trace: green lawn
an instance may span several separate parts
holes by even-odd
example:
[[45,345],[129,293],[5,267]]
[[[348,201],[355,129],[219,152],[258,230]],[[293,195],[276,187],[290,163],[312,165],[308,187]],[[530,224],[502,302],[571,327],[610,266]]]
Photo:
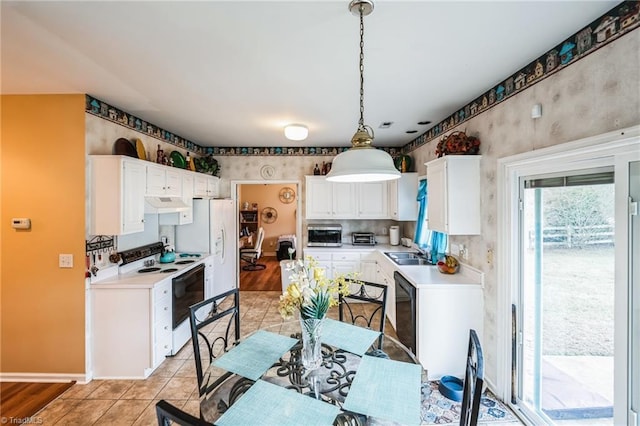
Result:
[[582,355],[613,356],[614,308],[614,248],[610,246],[594,248],[549,249],[545,247],[543,262],[543,307],[543,355]]

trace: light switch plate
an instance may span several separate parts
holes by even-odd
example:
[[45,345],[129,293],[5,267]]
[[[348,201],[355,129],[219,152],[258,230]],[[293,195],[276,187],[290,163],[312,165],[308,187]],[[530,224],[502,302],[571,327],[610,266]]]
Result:
[[59,254],[59,267],[62,268],[73,268],[73,255],[71,254]]

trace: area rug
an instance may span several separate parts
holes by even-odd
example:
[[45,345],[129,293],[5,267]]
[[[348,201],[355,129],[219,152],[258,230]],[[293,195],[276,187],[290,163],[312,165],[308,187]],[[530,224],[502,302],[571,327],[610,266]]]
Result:
[[[436,424],[459,423],[461,404],[446,398],[438,390],[438,381],[431,381],[422,384],[422,403],[421,412],[422,424]],[[518,420],[504,404],[503,404],[487,389],[482,396],[479,413],[479,423],[514,422]]]

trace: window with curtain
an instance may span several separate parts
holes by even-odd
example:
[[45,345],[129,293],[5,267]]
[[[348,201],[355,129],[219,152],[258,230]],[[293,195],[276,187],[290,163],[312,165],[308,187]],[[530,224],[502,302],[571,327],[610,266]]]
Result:
[[447,234],[428,229],[427,224],[427,179],[422,179],[419,184],[418,193],[416,198],[419,204],[419,210],[414,241],[420,249],[428,253],[430,262],[434,264],[447,252],[448,238]]

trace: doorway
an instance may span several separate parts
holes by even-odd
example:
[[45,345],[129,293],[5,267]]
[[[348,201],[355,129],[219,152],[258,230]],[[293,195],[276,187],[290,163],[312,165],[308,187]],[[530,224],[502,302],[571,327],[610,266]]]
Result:
[[602,425],[613,424],[613,393],[615,261],[614,238],[615,225],[613,172],[611,168],[577,171],[567,175],[539,175],[520,178],[521,272],[517,321],[520,325],[521,341],[518,353],[518,390],[522,406],[547,422],[579,424],[579,420],[591,422],[595,419]]
[[[638,217],[640,142],[640,127],[634,127],[498,160],[498,229],[496,267],[498,287],[497,336],[499,351],[497,355],[496,392],[521,417],[534,424],[638,424],[639,388],[638,359],[640,315],[640,287],[638,273]],[[597,218],[598,224],[582,222],[580,233],[560,223],[560,217],[575,217],[580,191],[583,196],[597,194],[590,202],[608,204],[581,215],[590,220]]]
[[[296,181],[282,181],[265,183],[264,181],[239,181],[234,183],[236,189],[231,191],[236,197],[238,207],[239,233],[239,241],[240,245],[258,250],[260,254],[257,262],[260,268],[250,267],[244,260],[240,259],[240,272],[239,283],[241,291],[282,291],[282,282],[280,261],[295,257],[297,253],[301,226],[299,214],[300,200],[300,183]],[[260,230],[263,234],[260,247],[255,247]],[[291,254],[287,248],[295,251]]]

